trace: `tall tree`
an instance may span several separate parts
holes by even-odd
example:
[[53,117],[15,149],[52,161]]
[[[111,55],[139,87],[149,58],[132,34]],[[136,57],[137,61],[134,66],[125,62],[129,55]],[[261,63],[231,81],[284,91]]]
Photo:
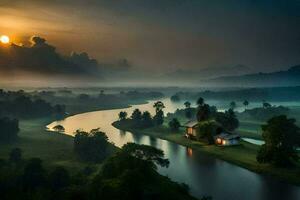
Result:
[[237,106],[235,101],[231,101],[233,102],[230,102],[230,109],[234,110],[236,107]]
[[128,114],[126,113],[128,112],[122,111],[119,113],[119,120],[122,121],[126,119]]
[[199,97],[197,101],[197,105],[199,106],[203,106],[204,104],[204,99],[201,97]]
[[243,104],[246,108],[249,104],[249,101],[245,100],[243,103]]
[[261,163],[271,163],[278,166],[287,166],[292,164],[292,161],[298,160],[298,155],[295,149],[300,146],[300,137],[299,128],[295,124],[296,120],[288,118],[286,115],[281,115],[272,118],[268,120],[266,125],[262,125],[263,134],[262,135],[265,142],[261,147],[257,155],[257,161]]
[[151,127],[153,124],[152,116],[151,116],[150,112],[146,111],[144,113],[143,111],[142,118],[142,126],[146,128],[149,127]]
[[156,112],[156,114],[153,119],[155,123],[155,124],[159,126],[163,124],[164,120],[163,121],[164,115],[163,109],[165,108],[165,107],[163,103],[164,102],[158,101],[154,103],[153,107],[155,108]]
[[135,109],[132,114],[131,117],[131,119],[135,121],[136,122],[140,122],[142,119],[142,114],[140,110],[139,109]]
[[198,108],[197,115],[197,119],[200,123],[200,121],[204,121],[208,119],[209,119],[210,115],[210,106],[207,104],[202,104],[204,105],[200,105]]
[[234,131],[239,125],[239,121],[236,116],[233,110],[231,109],[227,110],[229,111],[225,111],[225,113],[220,112],[216,114],[216,116],[215,120],[222,125],[223,128],[228,131]]
[[155,109],[156,113],[158,113],[158,112],[163,110],[165,107],[163,103],[164,102],[158,101],[156,102],[155,102],[153,106]]

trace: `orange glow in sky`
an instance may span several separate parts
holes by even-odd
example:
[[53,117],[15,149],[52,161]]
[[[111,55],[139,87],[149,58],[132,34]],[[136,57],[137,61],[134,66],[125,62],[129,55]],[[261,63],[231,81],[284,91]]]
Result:
[[0,35],[0,39],[1,43],[6,44],[8,44],[10,42],[10,38],[8,36],[4,35],[2,35],[1,37]]

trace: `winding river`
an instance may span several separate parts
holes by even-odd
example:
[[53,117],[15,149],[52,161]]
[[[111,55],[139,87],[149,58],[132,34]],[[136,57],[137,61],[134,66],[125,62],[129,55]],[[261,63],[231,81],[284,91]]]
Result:
[[[205,154],[168,141],[147,136],[134,134],[116,129],[111,124],[117,120],[119,111],[125,111],[131,114],[134,109],[138,108],[143,111],[147,110],[154,114],[153,104],[153,100],[148,103],[141,105],[135,105],[129,108],[98,111],[85,113],[72,116],[60,121],[55,121],[46,127],[51,130],[54,126],[59,124],[65,126],[65,133],[72,135],[78,129],[82,129],[88,131],[94,128],[99,128],[105,132],[109,138],[116,146],[120,147],[128,142],[134,142],[140,144],[150,145],[163,150],[166,156],[170,161],[170,166],[167,168],[159,168],[160,173],[169,177],[175,181],[185,183],[189,185],[191,194],[196,197],[200,197],[204,195],[212,195],[214,200],[293,200],[300,200],[300,187],[294,186],[277,180],[277,179],[252,172],[248,170]],[[173,112],[178,108],[183,108],[182,103],[172,103],[167,99],[162,100],[166,107],[165,112]]]

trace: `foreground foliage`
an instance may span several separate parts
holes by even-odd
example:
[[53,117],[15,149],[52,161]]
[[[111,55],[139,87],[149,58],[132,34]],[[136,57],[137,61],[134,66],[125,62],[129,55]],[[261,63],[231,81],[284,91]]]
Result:
[[300,137],[299,128],[295,124],[295,119],[290,119],[283,115],[279,115],[281,116],[274,117],[268,120],[267,124],[262,126],[263,133],[263,137],[265,144],[261,146],[257,156],[257,161],[261,163],[271,163],[277,166],[288,166],[292,165],[292,162],[298,160],[298,156],[296,150],[296,148],[300,146]]
[[82,131],[77,129],[76,134],[74,140],[74,150],[75,152],[81,160],[95,162],[100,162],[104,160],[107,157],[108,153],[108,149],[109,145],[108,138],[104,132],[102,132],[98,129],[94,129],[89,132]]
[[0,135],[0,142],[5,142],[12,141],[16,139],[19,131],[19,121],[16,119],[12,119],[5,117],[0,119],[0,130],[1,128]]
[[73,199],[88,200],[93,200],[102,199],[106,200],[133,199],[184,199],[195,199],[188,194],[187,186],[172,182],[169,178],[159,175],[156,170],[158,165],[165,168],[169,165],[169,161],[165,159],[162,151],[149,146],[130,143],[125,145],[121,150],[111,157],[103,164],[102,169],[98,172],[87,166],[84,170],[71,173],[63,167],[57,166],[51,169],[44,168],[42,160],[38,158],[34,158],[27,160],[20,158],[17,163],[13,160],[1,160],[0,165],[0,186],[1,200],[14,199],[35,200],[40,199],[47,200],[54,199],[69,200]]

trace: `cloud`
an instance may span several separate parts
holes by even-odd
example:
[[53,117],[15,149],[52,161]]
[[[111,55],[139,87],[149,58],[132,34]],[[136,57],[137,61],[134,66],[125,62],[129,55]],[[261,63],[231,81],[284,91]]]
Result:
[[[99,65],[97,60],[90,58],[86,52],[80,53],[73,52],[70,56],[66,56],[62,55],[57,52],[55,47],[47,43],[46,39],[38,36],[34,36],[30,38],[31,46],[28,47],[14,44],[9,47],[5,47],[0,45],[0,72],[3,74],[11,73],[26,72],[35,74],[50,75],[79,76],[94,77],[96,78],[101,76],[102,71],[107,70],[103,68],[103,66],[119,66],[124,65],[127,69],[129,66],[128,61],[123,59],[122,63],[112,64],[105,64]],[[113,67],[111,70],[115,70]],[[118,67],[115,69],[119,69]]]

